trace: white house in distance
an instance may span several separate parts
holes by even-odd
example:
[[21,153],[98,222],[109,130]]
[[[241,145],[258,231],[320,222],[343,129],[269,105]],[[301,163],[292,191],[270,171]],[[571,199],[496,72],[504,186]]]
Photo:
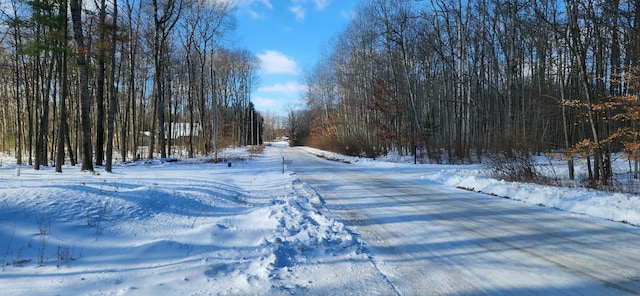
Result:
[[178,139],[184,137],[188,137],[190,134],[193,126],[193,136],[199,136],[200,132],[202,131],[202,127],[199,123],[195,123],[192,125],[189,123],[173,122],[175,123],[170,123],[170,129],[167,123],[167,135],[170,131],[170,139]]
[[[202,131],[202,127],[199,123],[195,123],[192,125],[189,123],[181,123],[178,122],[174,123],[167,123],[165,127],[165,139],[171,139],[174,144],[179,146],[184,145],[186,140],[189,136],[193,126],[193,136],[195,137],[199,136]],[[142,156],[146,156],[148,152],[148,148],[149,138],[151,134],[149,130],[141,132],[142,137],[139,145],[136,152],[139,158]],[[177,151],[183,152],[182,149],[178,149]]]

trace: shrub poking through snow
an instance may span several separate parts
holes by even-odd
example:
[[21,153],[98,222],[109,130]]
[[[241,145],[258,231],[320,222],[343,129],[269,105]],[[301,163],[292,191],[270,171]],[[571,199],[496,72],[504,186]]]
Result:
[[493,177],[499,179],[503,179],[508,181],[529,182],[540,181],[541,176],[536,169],[535,164],[528,152],[526,152],[515,150],[508,150],[501,153],[490,154],[488,157]]
[[45,252],[46,248],[47,235],[49,234],[51,227],[51,219],[43,215],[39,215],[36,219],[38,225],[39,231],[39,235],[38,258],[38,266],[44,266],[46,262]]

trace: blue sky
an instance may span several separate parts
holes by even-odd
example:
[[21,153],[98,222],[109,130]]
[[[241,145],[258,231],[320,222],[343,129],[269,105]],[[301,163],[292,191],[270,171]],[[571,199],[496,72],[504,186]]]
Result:
[[252,94],[252,100],[258,111],[282,115],[291,107],[297,108],[303,106],[304,86],[304,72],[313,67],[318,61],[323,49],[345,29],[360,0],[235,0],[236,5],[237,31],[238,45],[252,51],[261,60],[261,68],[258,72],[260,84]]

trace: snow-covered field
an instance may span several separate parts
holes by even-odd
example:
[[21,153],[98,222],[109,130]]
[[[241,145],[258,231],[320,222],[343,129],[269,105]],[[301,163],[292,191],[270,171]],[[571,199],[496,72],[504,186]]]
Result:
[[[266,147],[264,154],[253,156],[242,148],[225,152],[227,157],[237,155],[247,159],[233,162],[231,168],[225,163],[215,164],[201,160],[139,162],[115,165],[113,173],[105,173],[98,167],[97,174],[81,173],[78,167],[64,167],[62,174],[55,173],[51,167],[36,171],[27,166],[18,167],[6,158],[0,170],[0,288],[3,295],[226,295],[352,294],[353,290],[370,295],[369,282],[345,288],[345,283],[358,281],[358,274],[371,259],[359,241],[342,223],[327,216],[321,198],[289,169],[282,173],[280,146]],[[416,165],[349,158],[353,166],[397,168],[398,175],[460,187],[612,220],[640,224],[640,197],[628,194],[613,194],[578,188],[562,188],[500,181],[488,178],[488,171],[479,165],[459,166],[419,165],[423,172],[415,171]],[[326,153],[314,149],[302,148],[316,154]],[[412,173],[403,175],[410,167]]]

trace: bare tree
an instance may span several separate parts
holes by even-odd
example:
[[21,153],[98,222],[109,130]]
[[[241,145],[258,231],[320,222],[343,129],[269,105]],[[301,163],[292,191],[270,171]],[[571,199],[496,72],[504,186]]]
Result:
[[58,133],[56,151],[55,171],[61,173],[62,171],[62,166],[65,160],[65,141],[68,137],[67,114],[67,106],[66,102],[69,94],[68,77],[68,51],[66,41],[68,37],[68,28],[67,1],[62,1],[60,9],[60,20],[63,24],[61,46],[64,49],[61,54],[61,61],[58,66],[59,78],[61,81],[61,86],[59,104],[59,115]]
[[289,138],[289,142],[290,146],[295,146],[299,139],[297,138],[301,122],[302,113],[301,110],[297,110],[290,106],[287,112],[286,127],[285,132]]
[[104,126],[105,122],[105,85],[107,52],[109,44],[107,40],[107,35],[108,27],[106,18],[107,12],[106,0],[95,1],[99,10],[98,13],[98,38],[96,46],[97,54],[96,87],[96,92],[95,97],[96,103],[95,132],[95,161],[96,165],[101,166],[103,165],[104,154],[105,132]]
[[[184,0],[167,0],[161,3],[162,0],[152,0],[153,18],[154,29],[153,34],[153,45],[154,75],[154,109],[156,118],[152,124],[151,135],[148,158],[153,158],[154,147],[154,138],[158,137],[161,155],[162,159],[167,157],[165,122],[165,103],[167,93],[165,71],[167,71],[168,45],[168,39],[180,16],[184,5]],[[159,130],[158,134],[156,135],[155,131],[156,126]]]
[[565,0],[568,19],[568,31],[569,45],[575,59],[580,76],[580,83],[584,90],[586,113],[589,124],[593,142],[595,146],[594,160],[595,162],[595,179],[603,178],[602,182],[606,185],[608,179],[604,170],[602,154],[602,146],[598,127],[597,126],[598,122],[594,108],[595,104],[595,100],[592,86],[589,80],[589,75],[587,69],[586,58],[587,50],[583,42],[581,31],[578,22],[578,2],[573,0]]
[[110,59],[112,64],[111,69],[111,75],[110,79],[111,83],[110,89],[109,104],[107,128],[107,136],[106,158],[105,171],[112,172],[113,154],[113,143],[115,135],[115,121],[118,102],[119,104],[118,95],[118,83],[116,80],[116,72],[118,71],[116,65],[116,52],[117,44],[118,26],[117,22],[118,18],[118,4],[117,0],[113,0],[113,9],[111,31],[111,46]]
[[82,8],[79,0],[70,0],[70,8],[72,20],[72,25],[77,48],[78,50],[77,57],[77,61],[80,83],[80,116],[82,135],[81,145],[83,158],[81,168],[82,171],[93,171],[93,154],[91,144],[91,133],[90,110],[90,106],[91,102],[89,93],[88,64],[87,66],[86,55],[87,49],[85,45],[82,27]]
[[[48,158],[55,158],[56,171],[61,172],[67,155],[74,166],[77,153],[81,153],[83,171],[93,171],[95,164],[105,163],[105,170],[112,170],[114,144],[119,143],[122,159],[138,159],[140,154],[154,155],[153,150],[160,148],[162,157],[179,145],[187,144],[172,130],[187,119],[192,121],[192,127],[200,120],[201,128],[189,128],[190,133],[199,132],[196,145],[191,144],[190,158],[211,150],[211,140],[219,130],[213,128],[212,119],[220,125],[221,143],[237,145],[261,143],[263,134],[263,118],[251,103],[251,92],[257,85],[257,58],[247,50],[224,48],[223,38],[234,26],[231,1],[193,1],[188,7],[185,0],[151,0],[146,8],[141,1],[117,1],[95,0],[96,6],[83,6],[80,0],[30,1],[12,12],[13,16],[3,11],[0,15],[10,33],[1,35],[0,62],[12,62],[12,73],[3,71],[0,88],[0,96],[14,100],[1,100],[7,107],[0,112],[0,149],[6,149],[6,143],[13,143],[18,163],[28,152],[29,162],[35,169],[50,162]],[[187,67],[170,67],[171,60],[181,64],[182,57],[175,52],[178,37],[190,31],[192,49]],[[193,24],[184,30],[174,30],[175,26],[183,20]],[[188,20],[183,14],[186,6],[195,18]],[[71,28],[68,23],[67,5],[71,7]],[[119,17],[118,9],[125,7],[125,13]],[[94,39],[88,38],[87,32],[96,33]],[[182,99],[187,92],[192,99]],[[24,2],[14,1],[15,8]],[[144,25],[145,16],[149,19],[148,26]],[[185,73],[192,76],[188,83]],[[71,53],[76,59],[69,59]]]

